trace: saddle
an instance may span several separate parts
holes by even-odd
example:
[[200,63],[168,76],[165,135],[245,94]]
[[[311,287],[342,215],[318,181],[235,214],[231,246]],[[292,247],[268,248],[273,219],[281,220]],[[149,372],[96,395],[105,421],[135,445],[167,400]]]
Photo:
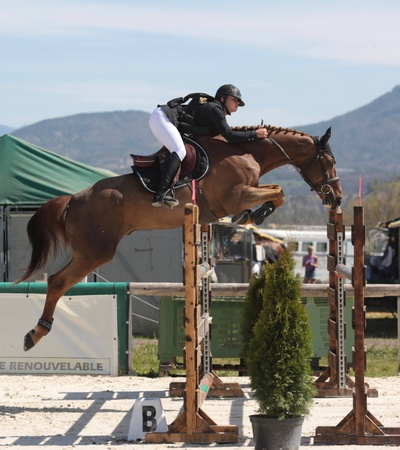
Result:
[[[176,189],[187,185],[187,183],[193,179],[197,181],[203,178],[209,170],[209,159],[207,154],[203,148],[196,142],[186,136],[183,136],[186,152],[186,156],[182,162],[181,166],[176,175],[173,184],[173,188]],[[138,155],[130,154],[133,160],[132,171],[139,179],[145,188],[151,192],[155,193],[159,184],[161,165],[170,153],[166,147],[162,147],[159,151],[150,155]]]

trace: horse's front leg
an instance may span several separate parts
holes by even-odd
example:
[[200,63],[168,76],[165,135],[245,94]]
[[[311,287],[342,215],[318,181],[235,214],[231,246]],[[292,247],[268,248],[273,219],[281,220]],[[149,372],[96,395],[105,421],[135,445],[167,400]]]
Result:
[[[281,186],[277,185],[260,185],[256,187],[247,186],[243,189],[236,205],[238,212],[233,215],[232,222],[242,224],[246,224],[255,223],[259,226],[263,221],[263,220],[279,207],[284,204],[284,195]],[[261,206],[253,212],[252,212],[250,208],[261,205]]]

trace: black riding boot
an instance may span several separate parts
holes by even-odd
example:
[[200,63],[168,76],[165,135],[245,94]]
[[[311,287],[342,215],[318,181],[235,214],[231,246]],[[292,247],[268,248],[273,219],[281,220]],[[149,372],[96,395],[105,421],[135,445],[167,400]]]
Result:
[[171,196],[166,196],[170,188],[174,178],[179,168],[181,161],[177,153],[173,152],[169,156],[161,165],[160,182],[156,192],[153,197],[152,204],[154,207],[158,207],[163,206],[170,209],[180,204],[178,200]]

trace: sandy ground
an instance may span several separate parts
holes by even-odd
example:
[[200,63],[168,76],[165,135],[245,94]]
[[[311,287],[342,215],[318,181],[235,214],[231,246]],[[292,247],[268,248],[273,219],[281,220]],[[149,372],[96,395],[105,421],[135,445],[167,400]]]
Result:
[[[138,449],[164,450],[174,448],[194,448],[215,447],[219,444],[210,444],[205,445],[182,443],[158,444],[128,442],[127,439],[134,402],[139,397],[151,397],[160,398],[168,425],[176,418],[183,403],[182,398],[169,398],[169,385],[171,381],[184,381],[176,378],[109,377],[77,376],[32,376],[0,375],[0,446],[7,448],[21,448],[70,449],[82,446],[86,449],[112,450],[122,447],[127,450]],[[223,382],[238,382],[246,395],[242,398],[207,398],[202,408],[217,425],[237,425],[239,432],[239,441],[236,445],[220,444],[226,450],[254,448],[251,425],[249,415],[256,412],[257,406],[251,394],[248,377],[230,377],[223,378]],[[400,427],[400,376],[387,378],[366,379],[371,388],[376,388],[379,394],[378,398],[368,398],[368,410],[386,427]],[[316,426],[336,426],[352,410],[352,398],[316,398],[310,415],[303,424],[301,449],[312,447]],[[370,446],[341,446],[346,449],[377,449],[389,447],[368,445]],[[333,446],[314,446],[323,450]]]

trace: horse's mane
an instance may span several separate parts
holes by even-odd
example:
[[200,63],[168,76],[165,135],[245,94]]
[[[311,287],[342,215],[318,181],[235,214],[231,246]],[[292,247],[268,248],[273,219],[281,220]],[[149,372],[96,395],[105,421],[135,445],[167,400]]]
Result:
[[256,130],[260,128],[266,128],[269,134],[273,133],[277,134],[281,133],[286,134],[299,134],[303,136],[308,136],[308,134],[304,132],[301,131],[288,128],[274,126],[272,125],[257,125],[255,126],[240,126],[232,127],[232,130],[239,131],[247,131]]

